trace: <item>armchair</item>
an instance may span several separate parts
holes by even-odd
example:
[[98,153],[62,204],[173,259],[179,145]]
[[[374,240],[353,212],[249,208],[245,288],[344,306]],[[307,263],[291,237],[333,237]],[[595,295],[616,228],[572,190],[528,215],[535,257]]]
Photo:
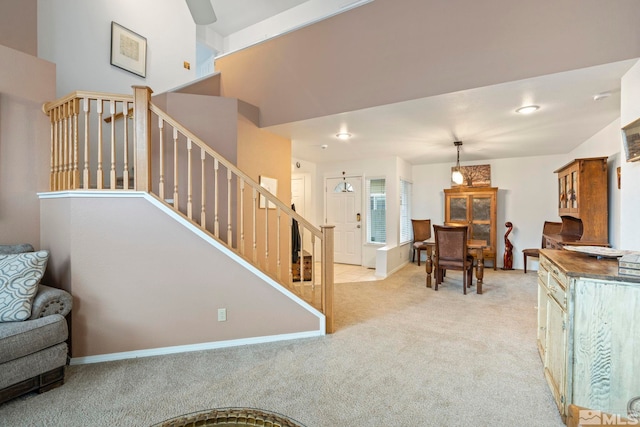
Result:
[[[25,320],[0,321],[0,404],[20,395],[35,391],[41,393],[63,384],[65,371],[68,359],[68,347],[66,341],[68,337],[68,329],[65,317],[72,309],[72,296],[63,290],[50,287],[39,283],[31,307],[30,317]],[[0,258],[5,255],[12,255],[25,252],[33,252],[31,245],[0,245]],[[4,271],[0,271],[0,279],[6,279]],[[0,285],[0,298],[3,290]]]

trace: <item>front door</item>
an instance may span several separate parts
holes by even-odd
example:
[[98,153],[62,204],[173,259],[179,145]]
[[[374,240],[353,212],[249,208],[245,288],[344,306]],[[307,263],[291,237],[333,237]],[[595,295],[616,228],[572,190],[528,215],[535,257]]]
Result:
[[325,213],[325,222],[330,225],[335,225],[334,234],[334,262],[339,263],[361,265],[362,261],[362,224],[361,220],[362,190],[362,177],[341,177],[339,178],[328,178],[326,182]]

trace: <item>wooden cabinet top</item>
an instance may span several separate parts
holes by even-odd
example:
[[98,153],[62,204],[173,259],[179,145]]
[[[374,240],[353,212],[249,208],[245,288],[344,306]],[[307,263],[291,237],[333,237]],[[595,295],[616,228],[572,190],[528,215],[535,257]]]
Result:
[[560,168],[554,171],[554,173],[560,173],[564,171],[566,169],[576,164],[587,161],[598,161],[603,162],[606,167],[608,157],[594,157],[592,158],[576,158]]
[[626,276],[618,274],[618,262],[617,258],[608,258],[598,259],[595,257],[580,253],[565,250],[541,249],[540,253],[548,259],[564,273],[568,276],[575,277],[589,278],[610,281],[614,281],[636,283],[640,284],[640,277]]
[[497,187],[476,187],[458,186],[460,187],[455,187],[448,189],[444,189],[445,194],[472,193],[496,193],[498,189]]

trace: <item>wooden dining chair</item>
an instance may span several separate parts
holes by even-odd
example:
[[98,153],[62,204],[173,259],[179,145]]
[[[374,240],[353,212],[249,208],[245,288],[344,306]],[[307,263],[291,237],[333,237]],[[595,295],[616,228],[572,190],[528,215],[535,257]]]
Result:
[[413,249],[412,262],[416,261],[415,260],[416,254],[417,251],[418,265],[420,267],[420,252],[427,249],[427,245],[423,242],[431,238],[431,223],[430,219],[420,220],[412,219],[413,235]]
[[435,272],[435,289],[437,292],[439,283],[443,281],[445,271],[449,269],[454,270],[459,270],[463,272],[463,292],[467,295],[467,288],[472,285],[473,275],[473,256],[468,253],[467,242],[468,226],[445,226],[433,225],[435,237],[435,258],[434,262]]
[[[541,248],[545,249],[546,245],[546,240],[544,236],[546,234],[559,234],[561,230],[562,226],[562,222],[557,222],[545,221],[543,227]],[[530,248],[522,250],[524,259],[524,273],[527,274],[527,258],[532,257],[539,258],[539,248]]]

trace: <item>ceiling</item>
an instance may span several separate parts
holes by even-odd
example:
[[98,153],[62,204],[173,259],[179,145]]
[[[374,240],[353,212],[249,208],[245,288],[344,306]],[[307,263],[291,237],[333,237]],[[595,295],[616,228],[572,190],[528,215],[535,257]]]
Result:
[[306,2],[307,0],[211,0],[214,11],[217,17],[217,21],[208,26],[219,34],[225,37],[240,30]]
[[[413,164],[424,164],[456,161],[455,140],[462,140],[461,161],[470,161],[567,153],[591,137],[620,116],[620,79],[636,61],[635,59],[610,64],[425,98],[270,127],[267,130],[292,139],[293,157],[318,163],[397,156]],[[530,104],[539,105],[540,110],[525,116],[515,112],[516,108]],[[336,134],[342,131],[351,132],[352,138],[345,142],[337,139]],[[603,92],[611,93],[609,97],[596,101],[592,97]]]
[[[620,116],[620,79],[638,59],[582,69],[414,100],[269,127],[269,131],[292,139],[292,157],[317,163],[333,162],[397,156],[413,164],[454,162],[456,157],[455,140],[463,141],[460,157],[462,162],[471,161],[568,153]],[[227,35],[309,0],[211,0],[218,19],[212,26],[220,34]],[[538,111],[529,115],[516,114],[515,109],[528,103],[540,106]],[[342,131],[352,133],[352,138],[345,142],[338,140],[336,134]],[[607,92],[610,96],[596,101],[593,96]]]

